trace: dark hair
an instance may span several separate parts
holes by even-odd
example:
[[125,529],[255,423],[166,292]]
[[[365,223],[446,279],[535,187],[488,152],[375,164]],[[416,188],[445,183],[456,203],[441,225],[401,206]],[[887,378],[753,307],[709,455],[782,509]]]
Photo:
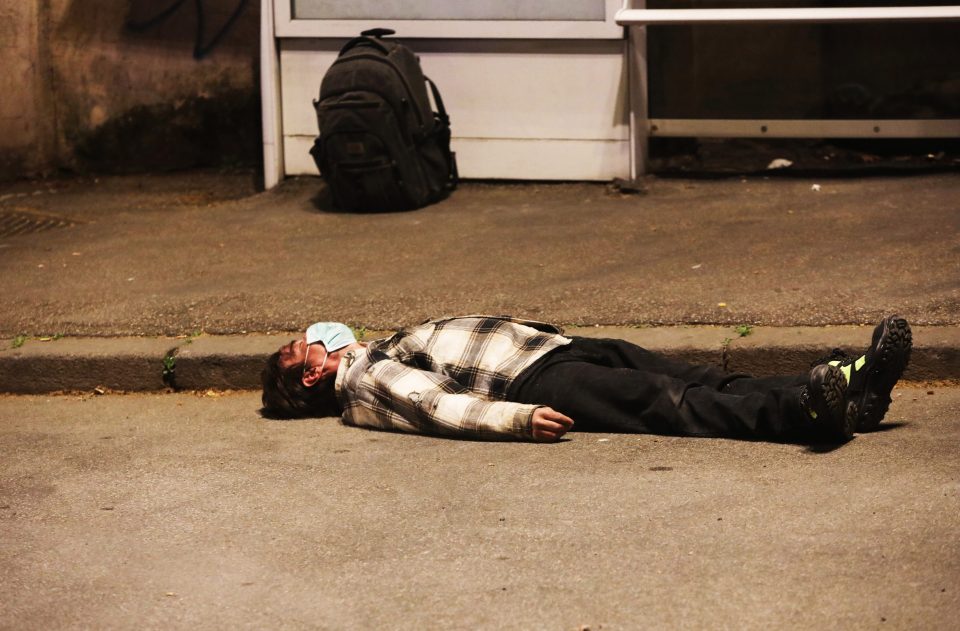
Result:
[[261,374],[261,379],[263,388],[261,413],[268,418],[291,418],[339,416],[342,411],[336,398],[333,378],[326,379],[310,387],[305,386],[301,381],[302,373],[301,367],[296,365],[285,369],[280,366],[280,353],[276,352],[268,358],[266,365]]

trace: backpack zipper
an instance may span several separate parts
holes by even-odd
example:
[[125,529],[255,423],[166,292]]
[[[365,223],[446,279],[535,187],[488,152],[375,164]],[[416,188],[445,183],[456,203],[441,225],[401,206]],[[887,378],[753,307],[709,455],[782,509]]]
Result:
[[379,103],[368,101],[352,101],[333,103],[325,103],[322,101],[317,101],[316,106],[322,109],[362,109],[375,108],[379,107]]

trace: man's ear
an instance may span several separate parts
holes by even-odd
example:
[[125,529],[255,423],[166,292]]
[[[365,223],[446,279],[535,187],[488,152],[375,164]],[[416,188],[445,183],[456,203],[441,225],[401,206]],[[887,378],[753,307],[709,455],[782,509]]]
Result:
[[321,373],[322,372],[320,367],[313,366],[304,372],[301,379],[302,384],[306,387],[311,387],[317,383],[320,379]]

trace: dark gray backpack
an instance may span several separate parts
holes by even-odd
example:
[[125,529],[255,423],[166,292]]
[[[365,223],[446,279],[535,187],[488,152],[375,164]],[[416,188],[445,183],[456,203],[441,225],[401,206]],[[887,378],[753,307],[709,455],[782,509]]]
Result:
[[[455,156],[450,150],[450,121],[436,86],[423,75],[418,58],[405,46],[382,37],[395,33],[389,29],[372,29],[349,41],[341,50],[337,59],[322,79],[318,101],[314,101],[320,134],[310,152],[332,193],[334,204],[344,210],[377,212],[417,208],[441,199],[456,187],[458,177]],[[432,110],[427,91],[428,84],[438,111]]]

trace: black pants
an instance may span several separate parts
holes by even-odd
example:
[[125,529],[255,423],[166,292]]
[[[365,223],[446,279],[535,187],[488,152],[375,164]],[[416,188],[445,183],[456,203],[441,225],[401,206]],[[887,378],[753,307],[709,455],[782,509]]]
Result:
[[747,375],[729,373],[712,366],[697,366],[669,359],[622,340],[574,338],[572,344],[552,351],[524,371],[511,386],[507,400],[549,406],[575,420],[574,430],[756,438],[794,438],[812,425],[800,407],[799,394],[807,376],[753,378]]

